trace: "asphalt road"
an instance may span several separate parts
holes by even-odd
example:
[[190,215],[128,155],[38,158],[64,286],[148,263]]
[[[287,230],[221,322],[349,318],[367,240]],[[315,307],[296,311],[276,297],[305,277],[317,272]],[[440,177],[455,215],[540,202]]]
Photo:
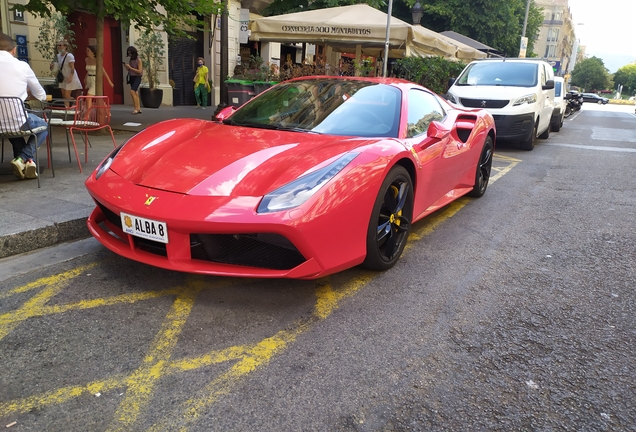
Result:
[[636,431],[636,175],[636,118],[631,107],[584,105],[584,110],[566,120],[563,129],[527,153],[504,143],[496,149],[495,179],[482,199],[461,199],[416,225],[405,254],[394,269],[380,274],[354,269],[316,281],[256,280],[199,277],[155,269],[117,257],[91,239],[0,262],[0,425],[18,431],[439,431],[557,431]]

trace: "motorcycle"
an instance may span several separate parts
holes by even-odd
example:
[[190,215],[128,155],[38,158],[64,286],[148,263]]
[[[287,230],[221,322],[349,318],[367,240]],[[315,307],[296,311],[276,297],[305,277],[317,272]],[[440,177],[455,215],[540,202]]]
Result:
[[580,110],[582,106],[583,102],[583,98],[582,94],[569,92],[565,94],[566,103],[566,107],[564,117],[567,118],[575,112]]

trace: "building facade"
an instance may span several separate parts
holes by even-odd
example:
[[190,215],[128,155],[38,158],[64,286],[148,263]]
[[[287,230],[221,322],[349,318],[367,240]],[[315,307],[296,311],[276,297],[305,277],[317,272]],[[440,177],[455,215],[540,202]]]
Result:
[[[194,104],[193,81],[197,57],[203,57],[208,65],[213,83],[211,104],[216,104],[220,101],[221,41],[221,17],[199,16],[205,22],[204,29],[182,29],[188,34],[189,38],[174,38],[161,32],[165,44],[163,63],[159,70],[159,88],[163,89],[163,105],[183,104],[187,105]],[[42,19],[29,14],[11,10],[15,4],[26,4],[28,0],[0,0],[0,31],[13,37],[18,44],[18,57],[29,63],[43,85],[53,84],[54,78],[49,66],[52,59],[46,59],[34,48],[40,34]],[[130,95],[125,80],[126,72],[121,65],[128,46],[133,46],[142,34],[132,26],[124,26],[114,19],[106,19],[104,39],[104,67],[114,82],[115,88],[105,85],[104,92],[114,104],[131,103]],[[249,13],[259,12],[273,0],[228,0],[228,68],[230,75],[250,47],[247,28]],[[85,52],[87,45],[95,45],[95,17],[82,12],[73,12],[67,17],[75,34],[75,45],[76,69],[82,82],[85,75]],[[280,59],[280,44],[263,44],[253,49],[269,59]]]
[[575,28],[568,4],[568,0],[534,0],[537,7],[542,8],[544,15],[544,20],[534,45],[536,54],[541,58],[545,59],[553,65],[556,74],[562,76],[566,74],[571,64],[575,61],[576,53],[574,47],[576,39]]

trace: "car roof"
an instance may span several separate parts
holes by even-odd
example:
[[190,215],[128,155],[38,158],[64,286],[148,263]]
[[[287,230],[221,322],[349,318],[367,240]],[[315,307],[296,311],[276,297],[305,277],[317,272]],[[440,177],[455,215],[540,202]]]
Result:
[[472,62],[504,62],[508,61],[521,62],[546,62],[546,60],[539,58],[522,58],[508,57],[505,57],[501,58],[487,58],[477,59]]

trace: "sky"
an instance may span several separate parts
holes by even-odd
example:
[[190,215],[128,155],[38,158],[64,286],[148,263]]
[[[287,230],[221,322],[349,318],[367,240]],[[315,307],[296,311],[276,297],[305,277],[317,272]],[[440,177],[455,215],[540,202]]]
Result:
[[575,27],[576,37],[580,40],[580,44],[586,46],[586,53],[588,57],[594,56],[602,59],[610,73],[616,72],[619,68],[636,61],[636,0],[569,0],[569,5]]

